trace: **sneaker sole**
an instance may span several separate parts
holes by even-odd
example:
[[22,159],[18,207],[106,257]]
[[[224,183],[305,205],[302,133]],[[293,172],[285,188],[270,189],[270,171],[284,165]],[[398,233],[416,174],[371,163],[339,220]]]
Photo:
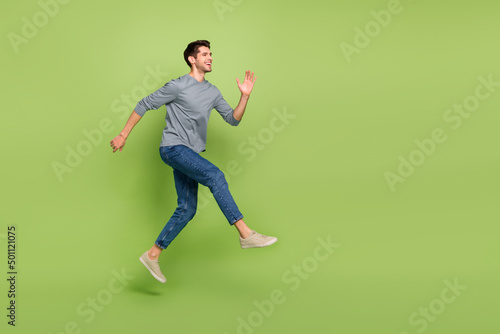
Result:
[[166,279],[163,279],[158,276],[149,266],[142,258],[141,256],[139,259],[142,264],[147,268],[153,277],[157,280],[162,283],[166,283]]
[[271,240],[266,243],[259,245],[249,245],[241,246],[242,249],[257,248],[261,248],[269,246],[277,242],[277,238]]

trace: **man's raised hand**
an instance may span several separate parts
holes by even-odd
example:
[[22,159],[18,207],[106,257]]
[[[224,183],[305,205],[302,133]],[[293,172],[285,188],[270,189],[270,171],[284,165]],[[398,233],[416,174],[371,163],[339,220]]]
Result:
[[245,75],[243,83],[240,83],[239,79],[237,78],[236,78],[239,90],[244,95],[249,95],[252,91],[255,80],[256,82],[256,77],[254,77],[254,72],[247,70],[245,73]]

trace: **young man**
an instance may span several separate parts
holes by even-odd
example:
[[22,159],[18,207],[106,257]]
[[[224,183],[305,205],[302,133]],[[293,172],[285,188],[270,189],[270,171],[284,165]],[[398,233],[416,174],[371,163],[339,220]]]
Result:
[[226,102],[217,88],[205,79],[205,74],[212,71],[212,55],[209,41],[199,40],[189,44],[184,52],[184,59],[191,70],[188,74],[170,81],[158,90],[141,100],[137,105],[120,134],[110,142],[113,152],[121,152],[132,129],[149,109],[157,109],[165,104],[167,109],[166,122],[160,147],[160,154],[163,161],[173,169],[175,185],[178,198],[178,206],[151,248],[141,256],[140,260],[158,281],[165,283],[166,279],[160,270],[158,258],[160,254],[172,241],[194,216],[196,212],[197,202],[198,183],[209,187],[216,201],[230,224],[235,226],[239,233],[241,248],[255,248],[268,246],[276,242],[277,238],[259,234],[249,228],[242,219],[243,217],[231,195],[223,173],[213,164],[198,154],[205,150],[208,120],[212,109],[216,109],[226,122],[234,126],[238,125],[242,118],[256,78],[253,72],[246,71],[243,83],[236,79],[241,95],[238,105],[233,110]]

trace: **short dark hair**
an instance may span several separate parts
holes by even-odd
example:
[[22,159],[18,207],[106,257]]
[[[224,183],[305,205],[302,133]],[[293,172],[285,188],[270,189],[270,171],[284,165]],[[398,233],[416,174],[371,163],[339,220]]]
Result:
[[184,58],[188,66],[191,68],[192,64],[189,62],[188,57],[192,56],[196,58],[198,53],[199,53],[199,47],[204,46],[208,48],[210,48],[210,42],[206,40],[198,40],[193,42],[189,43],[184,52]]

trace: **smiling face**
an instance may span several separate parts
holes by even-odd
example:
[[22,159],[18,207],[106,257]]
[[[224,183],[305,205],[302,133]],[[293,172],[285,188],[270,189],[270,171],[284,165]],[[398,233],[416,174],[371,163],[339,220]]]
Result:
[[189,59],[192,65],[196,67],[198,71],[205,73],[213,71],[212,70],[212,54],[209,48],[204,46],[200,46],[198,50],[198,55],[197,53],[196,57],[190,56]]

